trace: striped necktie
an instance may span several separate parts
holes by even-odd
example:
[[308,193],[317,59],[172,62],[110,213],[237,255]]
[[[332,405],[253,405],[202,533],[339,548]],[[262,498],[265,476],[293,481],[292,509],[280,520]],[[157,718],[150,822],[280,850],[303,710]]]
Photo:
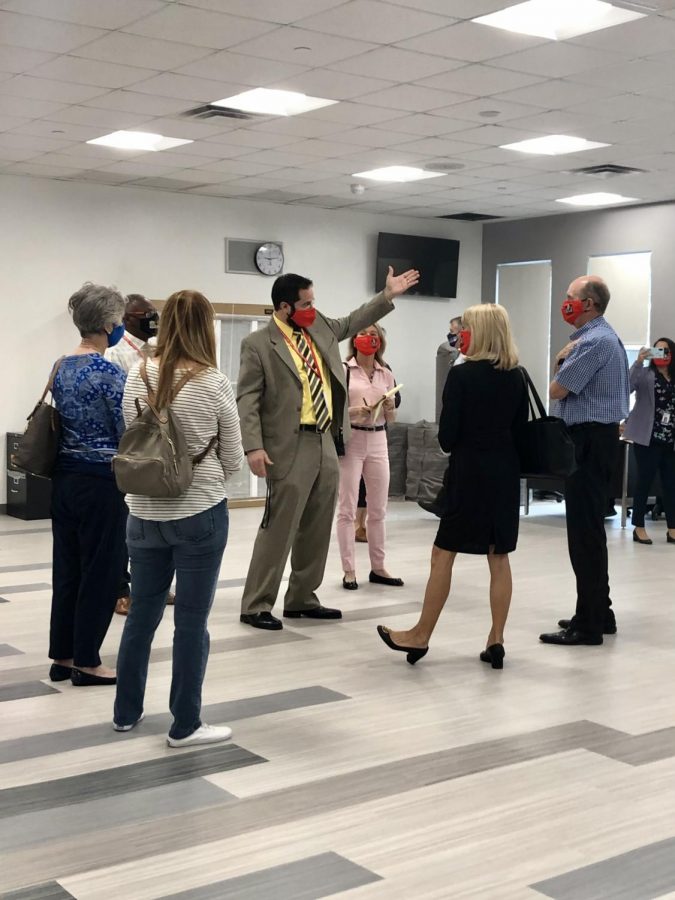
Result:
[[308,380],[310,392],[316,420],[317,430],[324,433],[331,425],[331,420],[323,388],[322,380],[315,368],[313,356],[307,340],[303,332],[299,329],[293,329],[293,336],[299,353],[303,360],[304,365]]

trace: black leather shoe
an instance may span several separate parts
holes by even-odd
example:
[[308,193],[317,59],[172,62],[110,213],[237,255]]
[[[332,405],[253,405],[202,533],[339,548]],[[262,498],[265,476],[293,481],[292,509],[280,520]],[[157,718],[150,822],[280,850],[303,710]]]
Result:
[[49,672],[49,679],[53,682],[58,682],[67,680],[71,678],[72,668],[55,663],[51,665]]
[[71,683],[75,686],[105,686],[116,685],[116,677],[107,677],[95,675],[73,668],[70,675]]
[[[617,633],[616,621],[604,623],[603,632],[604,635],[613,635]],[[563,630],[567,630],[570,628],[572,620],[570,619],[560,619],[557,624]]]
[[493,669],[503,669],[505,651],[502,644],[496,643],[486,648],[479,656],[480,660],[490,664]]
[[240,614],[240,622],[258,628],[266,630],[282,630],[283,624],[279,619],[275,617],[268,611],[251,614]]
[[354,591],[352,590],[357,590],[359,586],[356,580],[351,581],[347,581],[345,576],[342,583],[344,589]]
[[399,578],[394,578],[381,576],[372,571],[369,573],[369,579],[370,583],[391,586],[403,586],[404,584],[403,580]]
[[391,649],[397,651],[402,652],[407,654],[406,659],[409,664],[414,665],[428,653],[428,646],[425,648],[415,648],[396,644],[391,637],[388,628],[381,625],[377,625],[377,632],[385,644]]
[[668,532],[667,534],[667,543],[671,544],[675,544],[675,538],[671,537],[671,536]]
[[567,646],[586,645],[599,645],[603,644],[603,636],[595,637],[579,631],[569,628],[558,632],[541,634],[540,641],[544,643]]
[[320,605],[319,606],[302,610],[296,610],[284,611],[283,615],[287,618],[299,618],[303,617],[326,620],[336,620],[342,618],[342,612],[338,609],[327,608]]
[[633,541],[637,543],[647,545],[652,545],[654,541],[650,538],[640,538],[637,533],[637,529],[634,529],[633,534]]

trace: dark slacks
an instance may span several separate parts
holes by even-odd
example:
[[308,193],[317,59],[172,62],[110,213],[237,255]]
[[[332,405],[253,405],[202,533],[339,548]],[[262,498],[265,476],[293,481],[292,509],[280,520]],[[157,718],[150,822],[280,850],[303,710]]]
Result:
[[113,479],[75,473],[55,473],[52,484],[53,579],[49,656],[53,659],[74,659],[74,666],[95,667],[101,664],[99,651],[108,629],[117,600],[119,578],[126,555],[125,530],[127,507]]
[[565,491],[567,529],[569,555],[576,578],[577,592],[576,612],[571,626],[594,637],[602,637],[604,625],[614,623],[614,614],[611,608],[607,546],[604,517],[618,446],[618,425],[590,423],[571,427],[570,431],[576,447],[577,471],[566,480]]
[[675,529],[675,452],[672,446],[652,441],[649,446],[634,444],[633,449],[637,466],[637,482],[634,494],[634,502],[632,518],[632,524],[637,527],[644,527],[647,502],[651,486],[657,473],[661,475],[663,504],[669,529]]

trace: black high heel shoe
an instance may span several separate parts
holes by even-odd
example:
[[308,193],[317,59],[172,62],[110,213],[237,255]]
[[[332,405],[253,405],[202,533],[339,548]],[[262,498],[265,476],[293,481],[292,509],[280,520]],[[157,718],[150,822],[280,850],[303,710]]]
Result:
[[480,653],[480,660],[487,663],[490,663],[493,669],[503,669],[503,667],[505,652],[503,645],[498,643],[491,645],[484,651]]
[[637,535],[637,529],[634,529],[633,534],[633,541],[642,544],[647,545],[651,545],[654,543],[650,537],[645,539],[641,538]]
[[67,680],[71,678],[72,669],[71,667],[63,666],[59,664],[53,663],[50,668],[49,673],[49,679],[53,682],[58,682]]
[[667,531],[667,543],[671,544],[675,544],[675,538],[673,538]]
[[429,648],[415,648],[402,646],[398,645],[393,641],[387,628],[378,624],[377,631],[382,640],[392,650],[403,652],[407,654],[406,658],[408,663],[413,665],[427,654]]
[[343,575],[342,587],[346,590],[357,590],[359,586],[356,580],[351,581],[347,581]]

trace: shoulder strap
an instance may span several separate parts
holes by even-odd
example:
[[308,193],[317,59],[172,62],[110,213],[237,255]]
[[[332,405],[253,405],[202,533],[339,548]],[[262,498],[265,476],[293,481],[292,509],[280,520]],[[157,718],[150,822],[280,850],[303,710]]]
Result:
[[62,361],[65,359],[65,355],[59,358],[54,364],[50,374],[49,378],[39,402],[39,403],[43,403],[48,393],[52,391],[55,378]]
[[531,414],[533,419],[537,417],[534,408],[535,404],[540,418],[545,418],[547,414],[546,410],[533,382],[529,374],[523,365],[519,367],[525,382]]

